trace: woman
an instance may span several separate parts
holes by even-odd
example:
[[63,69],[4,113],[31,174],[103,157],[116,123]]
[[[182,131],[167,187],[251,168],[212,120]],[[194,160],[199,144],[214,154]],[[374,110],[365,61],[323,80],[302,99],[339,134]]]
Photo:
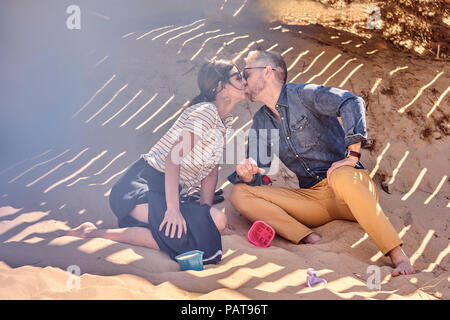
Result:
[[[229,114],[238,102],[245,99],[244,87],[239,70],[234,64],[228,61],[222,60],[203,64],[198,75],[198,85],[201,92],[192,101],[169,130],[151,149],[147,154],[141,155],[140,159],[131,165],[111,190],[109,201],[112,210],[118,218],[120,229],[97,229],[94,224],[87,222],[69,231],[66,235],[88,238],[98,237],[139,246],[162,250],[172,258],[181,253],[196,249],[204,251],[204,264],[219,262],[222,254],[220,234],[226,227],[226,217],[224,213],[211,207],[218,178],[218,165],[224,146],[224,135],[231,126],[232,118]],[[189,202],[181,204],[179,196],[181,189],[185,190],[200,183],[201,187],[199,203]]]

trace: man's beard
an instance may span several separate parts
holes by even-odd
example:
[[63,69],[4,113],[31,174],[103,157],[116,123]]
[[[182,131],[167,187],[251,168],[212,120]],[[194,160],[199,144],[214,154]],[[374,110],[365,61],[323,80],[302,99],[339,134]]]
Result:
[[259,81],[253,90],[249,90],[248,94],[247,92],[247,98],[248,96],[249,100],[253,102],[258,101],[256,97],[260,94],[262,90],[264,90],[266,82],[265,84],[265,82],[262,78],[261,81]]

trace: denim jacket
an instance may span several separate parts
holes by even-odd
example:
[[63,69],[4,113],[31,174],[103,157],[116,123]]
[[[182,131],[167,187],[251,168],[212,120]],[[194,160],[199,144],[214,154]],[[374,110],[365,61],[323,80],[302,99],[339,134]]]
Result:
[[[327,171],[334,162],[344,159],[346,148],[350,145],[360,142],[364,143],[367,138],[366,121],[365,116],[366,106],[363,99],[346,90],[308,83],[303,84],[287,84],[283,85],[276,107],[280,117],[279,123],[272,111],[264,105],[255,113],[248,140],[247,151],[247,158],[251,157],[256,160],[258,167],[265,169],[265,174],[269,172],[275,154],[298,178],[300,188],[307,188],[311,187],[326,177]],[[260,173],[254,175],[253,180],[247,184],[254,186],[268,184]],[[227,178],[232,184],[243,183],[235,171]],[[365,169],[359,160],[355,168]],[[337,118],[341,116],[342,126]]]

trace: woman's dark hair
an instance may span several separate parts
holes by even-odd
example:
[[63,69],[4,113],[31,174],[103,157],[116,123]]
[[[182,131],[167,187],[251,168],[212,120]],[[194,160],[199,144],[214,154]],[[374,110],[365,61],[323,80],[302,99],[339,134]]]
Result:
[[[235,65],[231,61],[225,60],[218,60],[216,61],[208,61],[204,63],[201,67],[199,71],[197,80],[199,89],[200,89],[200,94],[193,98],[189,104],[189,106],[196,104],[200,102],[211,102],[215,100],[217,94],[229,80],[229,74],[232,69]],[[222,87],[217,90],[219,82],[222,82]]]

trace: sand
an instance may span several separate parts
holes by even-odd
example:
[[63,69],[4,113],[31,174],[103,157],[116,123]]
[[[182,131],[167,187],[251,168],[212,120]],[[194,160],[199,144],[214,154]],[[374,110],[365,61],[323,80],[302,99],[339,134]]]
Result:
[[[449,137],[449,66],[445,62],[420,59],[396,51],[385,43],[317,25],[295,26],[267,20],[264,11],[254,19],[255,8],[240,1],[211,1],[200,16],[179,21],[172,17],[147,27],[123,30],[111,36],[104,52],[87,54],[93,50],[86,47],[80,71],[86,78],[77,101],[66,101],[65,134],[55,145],[41,145],[39,151],[20,158],[9,157],[0,168],[0,299],[450,299],[449,249],[450,193],[448,162],[450,158]],[[334,221],[314,230],[324,237],[316,245],[294,245],[277,236],[268,248],[258,248],[247,241],[247,233],[251,224],[226,201],[215,206],[226,212],[229,224],[222,238],[224,257],[218,265],[207,265],[203,271],[180,271],[177,263],[158,251],[102,239],[86,239],[64,236],[64,232],[88,220],[103,228],[114,228],[118,224],[108,205],[109,190],[124,169],[152,146],[176,118],[182,105],[196,94],[196,74],[203,59],[213,57],[234,58],[241,67],[247,50],[259,47],[266,50],[275,45],[290,67],[288,81],[318,83],[347,89],[364,98],[368,107],[367,119],[371,148],[363,150],[362,161],[377,183],[380,192],[380,205],[404,241],[404,250],[410,257],[417,274],[392,278],[390,260],[382,255],[358,224],[344,221]],[[233,127],[244,131],[248,129],[252,114],[261,106],[257,103],[241,102],[232,113],[238,117]],[[226,200],[232,187],[225,179],[235,168],[230,163],[220,167],[218,188],[222,186]],[[306,286],[307,268],[314,268],[328,283],[327,288]],[[271,177],[275,185],[296,186],[296,178],[285,168]],[[367,268],[372,265],[380,267],[381,288],[370,289],[367,284],[372,274]],[[206,25],[188,34],[179,35],[203,23]],[[187,41],[197,33],[218,30]],[[166,30],[195,23],[163,35]],[[156,94],[155,98],[138,112]],[[194,23],[203,17],[207,20]]]

